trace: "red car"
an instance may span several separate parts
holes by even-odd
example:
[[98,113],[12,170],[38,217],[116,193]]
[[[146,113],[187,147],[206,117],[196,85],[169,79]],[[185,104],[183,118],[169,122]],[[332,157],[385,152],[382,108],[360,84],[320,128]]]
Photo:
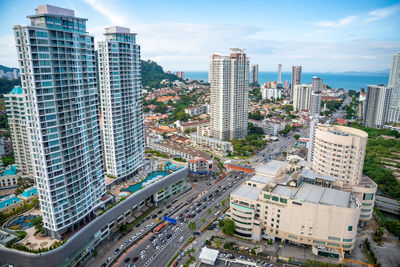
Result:
[[178,265],[178,261],[175,261],[173,265],[173,267],[176,267]]

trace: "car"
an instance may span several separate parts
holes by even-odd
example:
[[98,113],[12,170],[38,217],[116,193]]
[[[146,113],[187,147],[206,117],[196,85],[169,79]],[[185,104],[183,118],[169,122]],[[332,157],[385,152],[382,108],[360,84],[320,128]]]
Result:
[[140,223],[136,224],[135,228],[136,227],[137,228],[139,228],[141,224]]
[[107,263],[111,262],[112,258],[110,257],[108,257],[106,261]]
[[114,252],[115,255],[119,253],[120,249],[118,247]]
[[[221,185],[219,185],[218,188],[221,188]],[[217,191],[217,190],[216,189],[216,191]]]
[[200,235],[200,232],[193,232],[193,235]]
[[130,261],[132,259],[128,257],[129,258],[125,258],[124,262],[126,263]]
[[164,211],[160,210],[156,213],[159,214],[160,214]]
[[169,205],[168,204],[167,209],[171,208],[171,205]]
[[158,218],[153,222],[158,223],[159,222],[159,218]]
[[132,261],[134,263],[138,261],[139,259],[139,257],[137,256],[133,258]]
[[175,261],[173,265],[173,267],[176,267],[178,265],[178,261]]
[[150,237],[150,241],[152,241],[156,239],[156,237],[154,235]]
[[150,218],[154,219],[157,218],[157,215],[154,215]]

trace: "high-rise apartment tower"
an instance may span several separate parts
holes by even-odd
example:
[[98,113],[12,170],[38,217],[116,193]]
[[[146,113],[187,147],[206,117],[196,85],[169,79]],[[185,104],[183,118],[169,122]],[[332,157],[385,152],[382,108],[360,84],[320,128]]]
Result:
[[231,49],[231,56],[222,56],[216,53],[211,57],[209,69],[209,77],[211,97],[210,105],[211,115],[211,133],[212,137],[222,140],[231,140],[235,138],[243,138],[247,136],[248,112],[248,91],[249,85],[248,81],[249,73],[249,60],[243,50],[239,49]]
[[105,37],[106,40],[98,43],[98,60],[99,80],[101,124],[104,148],[104,157],[106,173],[119,179],[123,179],[132,177],[143,163],[144,157],[144,147],[142,105],[141,75],[140,56],[140,46],[136,44],[136,33],[130,33],[130,29],[116,26],[106,28]]
[[27,98],[28,134],[31,142],[33,165],[43,219],[43,226],[51,236],[58,238],[67,230],[73,231],[82,222],[89,220],[97,207],[101,204],[100,199],[106,192],[99,120],[98,97],[94,37],[86,32],[86,19],[75,17],[74,11],[49,5],[40,5],[36,10],[36,14],[28,17],[31,21],[31,26],[15,26],[14,31],[23,92]]

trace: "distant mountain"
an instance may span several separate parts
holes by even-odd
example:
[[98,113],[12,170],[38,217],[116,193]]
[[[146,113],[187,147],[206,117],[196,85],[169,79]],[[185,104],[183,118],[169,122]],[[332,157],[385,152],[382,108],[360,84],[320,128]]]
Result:
[[175,75],[164,72],[163,68],[155,62],[150,60],[144,61],[146,60],[141,60],[142,81],[143,87],[148,86],[157,88],[160,87],[160,82],[164,79],[168,79],[169,81],[173,81],[177,80],[184,81]]
[[2,65],[0,65],[0,70],[3,70],[5,72],[10,72],[14,70],[14,69],[18,69],[16,68],[9,67]]

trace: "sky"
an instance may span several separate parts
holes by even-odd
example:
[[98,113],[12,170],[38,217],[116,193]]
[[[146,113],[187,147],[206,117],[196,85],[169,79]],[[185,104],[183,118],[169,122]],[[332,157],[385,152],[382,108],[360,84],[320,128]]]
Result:
[[352,71],[389,72],[393,54],[400,51],[400,1],[373,0],[297,1],[287,0],[283,1],[257,0],[246,1],[226,0],[203,0],[199,1],[157,0],[49,0],[45,2],[28,0],[0,0],[0,64],[17,68],[15,42],[12,29],[14,25],[30,25],[26,16],[34,14],[34,9],[41,4],[48,4],[75,10],[75,16],[87,18],[87,30],[98,41],[103,39],[104,28],[113,25],[128,27],[137,34],[137,41],[141,46],[142,59],[151,59],[163,66],[164,70],[207,71],[210,57],[215,52],[228,55],[231,48],[244,48],[252,64],[259,64],[260,71],[275,71],[278,64],[282,64],[283,71],[289,71],[293,65],[302,65],[304,72],[337,72]]

